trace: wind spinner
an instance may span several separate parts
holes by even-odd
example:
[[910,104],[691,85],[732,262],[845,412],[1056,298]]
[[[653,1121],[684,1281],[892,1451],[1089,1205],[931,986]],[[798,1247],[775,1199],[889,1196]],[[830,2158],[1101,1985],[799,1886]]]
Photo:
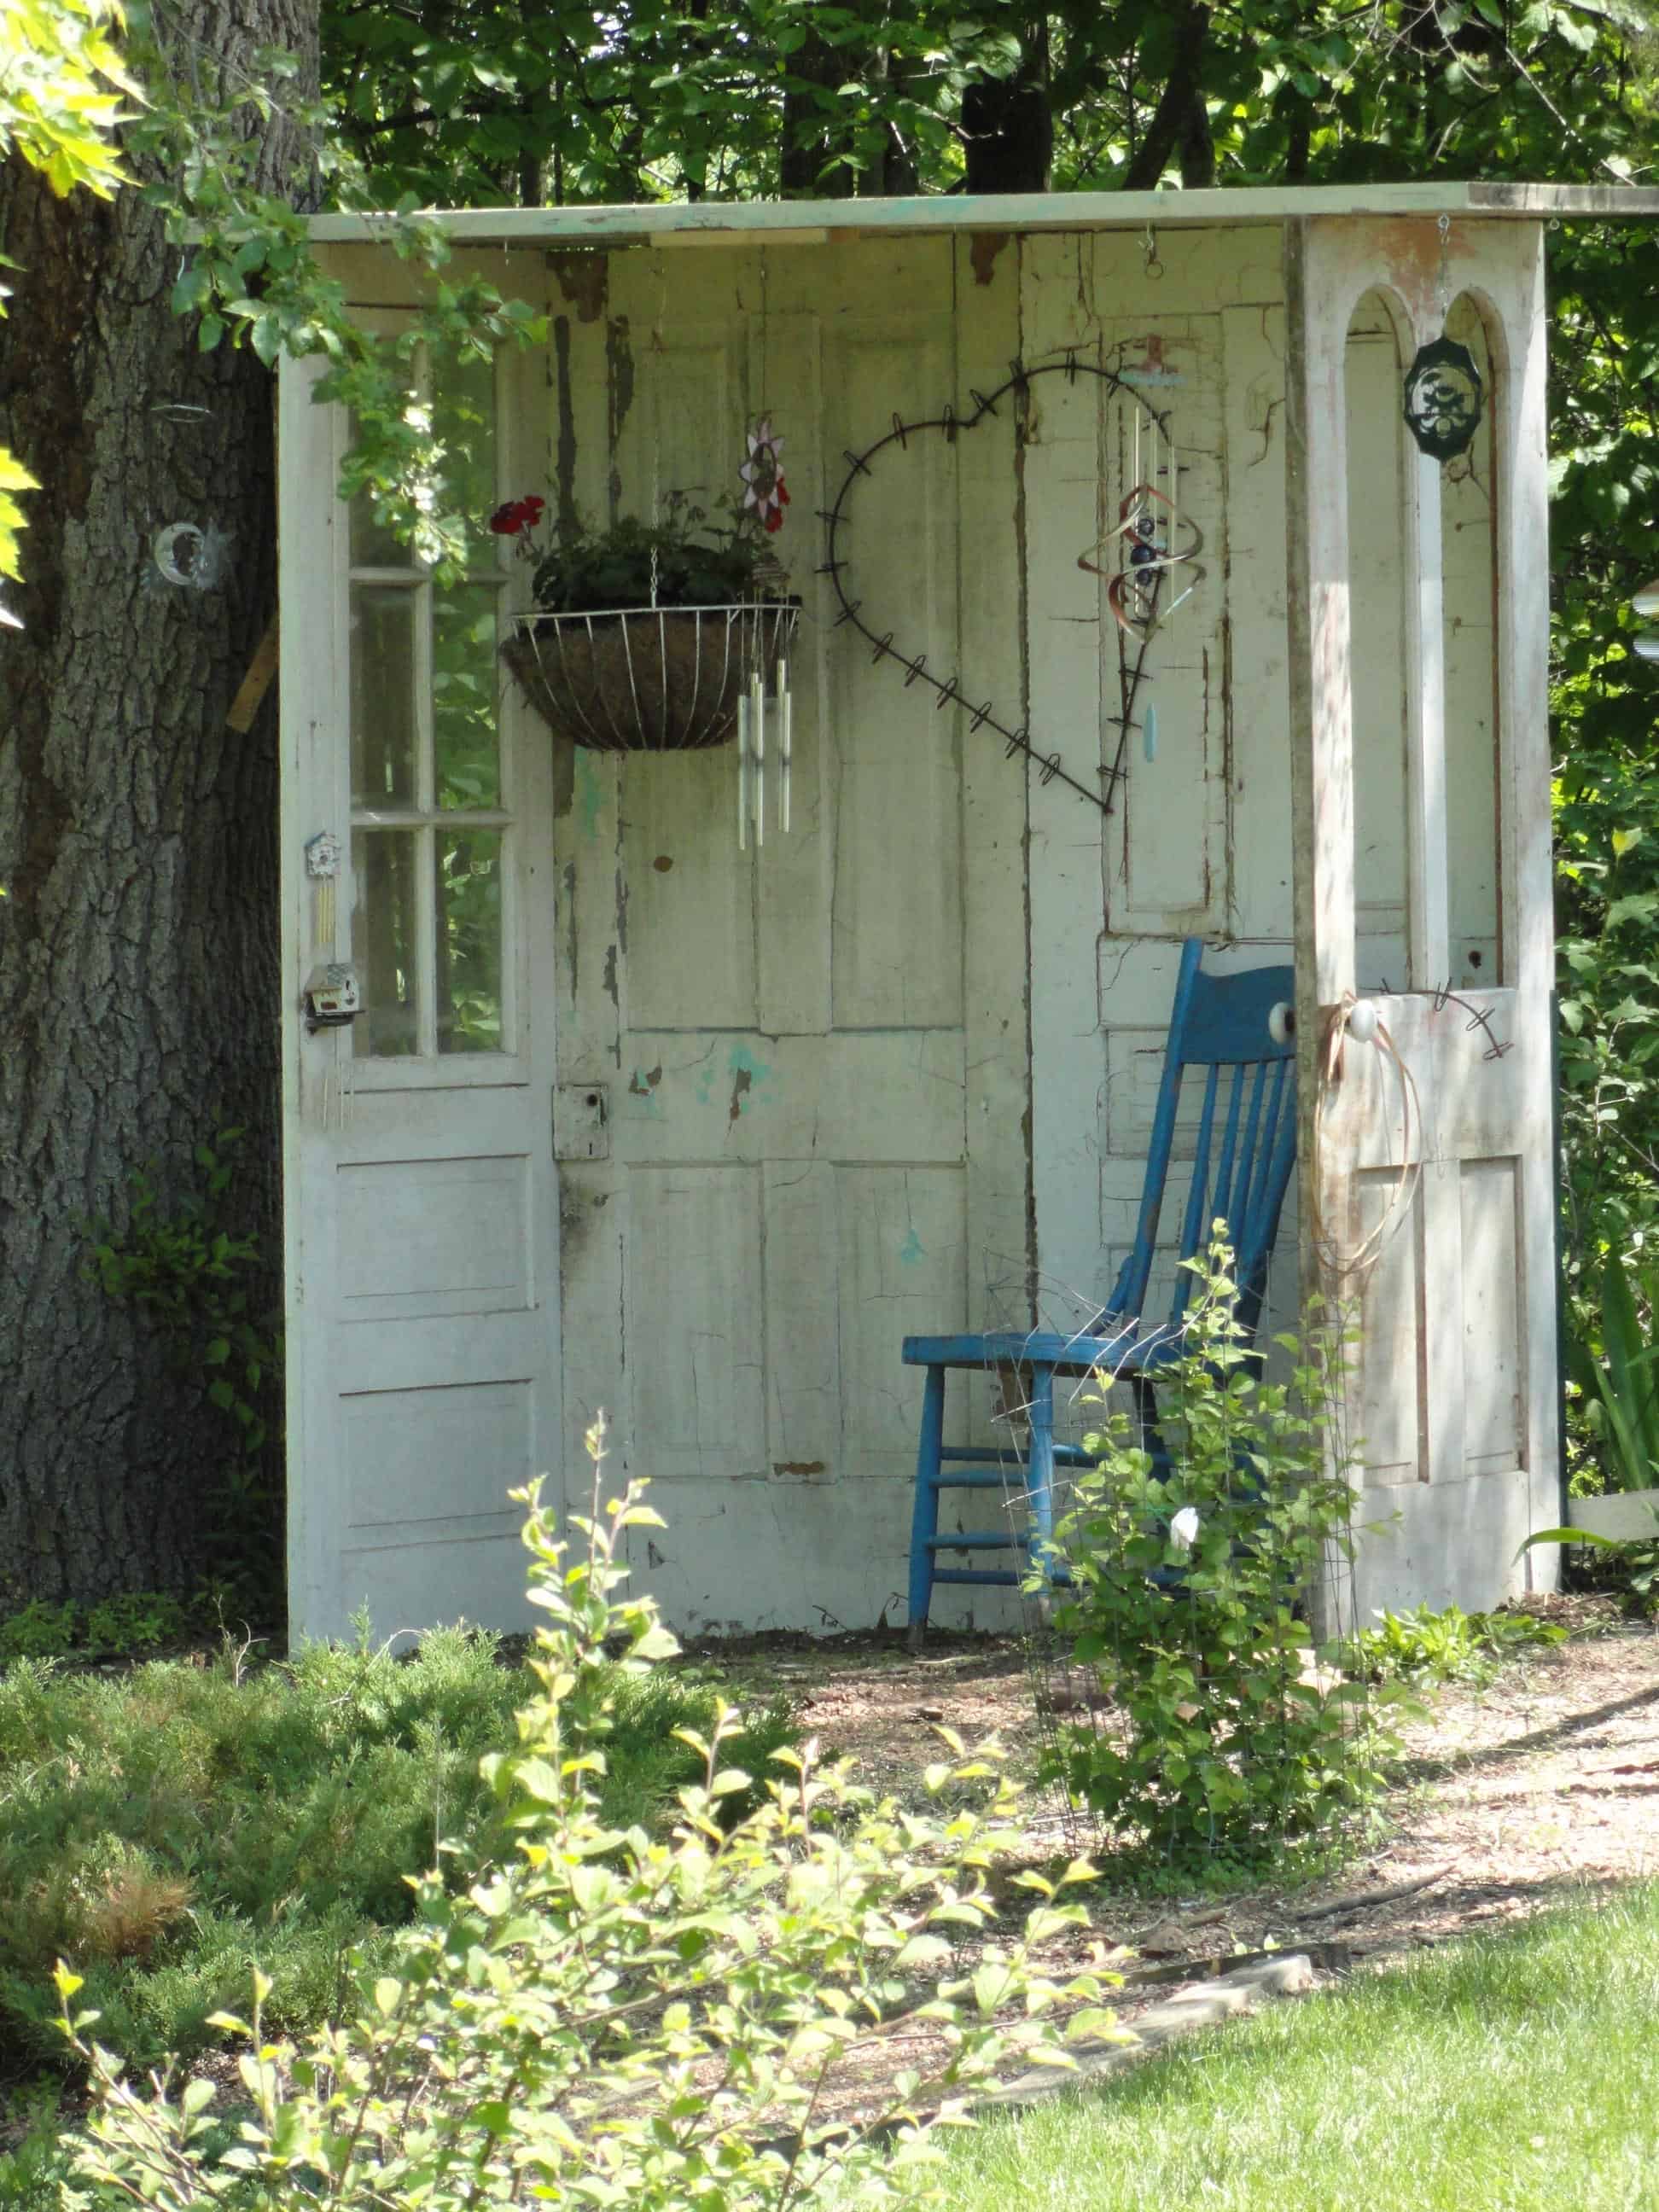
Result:
[[[1206,572],[1196,562],[1204,541],[1197,523],[1180,512],[1179,459],[1167,422],[1135,409],[1130,466],[1131,486],[1120,501],[1117,525],[1077,559],[1079,567],[1107,580],[1107,602],[1119,629],[1133,638],[1147,639],[1189,598]],[[1182,589],[1161,605],[1160,584],[1187,563]],[[1104,565],[1097,557],[1105,552],[1115,556],[1115,566]],[[1170,484],[1167,493],[1153,479],[1161,474]]]

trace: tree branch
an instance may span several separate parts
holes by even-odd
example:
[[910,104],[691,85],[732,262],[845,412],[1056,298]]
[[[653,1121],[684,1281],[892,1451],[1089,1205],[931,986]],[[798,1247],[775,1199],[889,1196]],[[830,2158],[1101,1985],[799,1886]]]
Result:
[[[1128,191],[1154,190],[1179,148],[1185,181],[1189,149],[1201,157],[1210,137],[1202,95],[1201,69],[1206,50],[1211,13],[1208,4],[1189,4],[1182,8],[1177,27],[1176,58],[1153,116],[1124,174],[1122,189]],[[1210,182],[1213,175],[1213,150],[1208,149]],[[1195,131],[1194,114],[1201,123],[1201,131]]]

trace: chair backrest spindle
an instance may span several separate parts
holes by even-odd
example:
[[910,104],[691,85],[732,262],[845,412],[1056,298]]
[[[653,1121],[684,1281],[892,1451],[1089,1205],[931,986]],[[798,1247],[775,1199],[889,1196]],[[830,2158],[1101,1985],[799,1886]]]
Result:
[[[1268,1028],[1273,1006],[1293,1000],[1293,970],[1282,965],[1219,976],[1203,973],[1201,941],[1189,939],[1182,948],[1133,1249],[1121,1270],[1106,1316],[1140,1317],[1150,1324],[1146,1306],[1164,1192],[1172,1160],[1183,1080],[1189,1070],[1206,1077],[1193,1142],[1192,1171],[1176,1256],[1183,1262],[1206,1251],[1214,1219],[1225,1219],[1234,1254],[1240,1319],[1253,1332],[1265,1294],[1267,1266],[1295,1159],[1294,1043],[1275,1042]],[[1194,1273],[1185,1265],[1177,1268],[1169,1321],[1158,1334],[1178,1333],[1188,1304]],[[1229,1072],[1227,1097],[1220,1103],[1222,1071]]]

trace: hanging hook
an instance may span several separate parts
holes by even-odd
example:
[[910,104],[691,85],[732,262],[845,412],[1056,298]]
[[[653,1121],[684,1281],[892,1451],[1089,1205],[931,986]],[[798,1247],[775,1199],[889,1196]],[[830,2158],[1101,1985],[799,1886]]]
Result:
[[1143,237],[1144,273],[1147,278],[1154,281],[1161,279],[1164,273],[1164,266],[1159,255],[1154,228],[1149,220]]
[[1449,284],[1448,265],[1448,251],[1451,217],[1443,210],[1437,218],[1437,225],[1439,244],[1439,256],[1437,276],[1437,304],[1443,327],[1448,316],[1449,303]]

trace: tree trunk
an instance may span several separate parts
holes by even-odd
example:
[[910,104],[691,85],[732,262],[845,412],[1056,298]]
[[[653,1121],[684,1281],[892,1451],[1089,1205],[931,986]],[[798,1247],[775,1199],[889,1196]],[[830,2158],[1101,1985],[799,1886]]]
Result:
[[[12,599],[26,626],[0,640],[0,1608],[30,1597],[90,1599],[125,1589],[179,1587],[198,1569],[208,1503],[234,1449],[226,1416],[205,1401],[205,1376],[179,1376],[143,1319],[112,1302],[85,1274],[92,1217],[126,1218],[131,1172],[153,1160],[163,1202],[195,1182],[191,1146],[231,1122],[246,1124],[246,1168],[227,1210],[262,1237],[273,1304],[278,1284],[275,696],[245,736],[227,730],[226,713],[275,610],[272,381],[249,351],[199,353],[194,328],[168,307],[179,263],[158,214],[130,189],[107,204],[81,192],[62,201],[16,159],[0,167],[0,248],[19,265],[0,339],[0,434],[44,486],[29,499],[22,585]],[[185,0],[173,18],[206,61],[250,64],[256,46],[285,46],[315,82],[316,0]],[[280,118],[264,127],[261,182],[286,190],[297,144]],[[158,534],[181,522],[202,535],[173,538],[170,580],[156,555]]]
[[965,186],[970,194],[1041,192],[1050,189],[1054,130],[1049,88],[1050,59],[1046,16],[1024,27],[1020,67],[1009,79],[977,79],[963,88],[960,124],[965,152]]
[[1179,154],[1184,185],[1189,188],[1213,182],[1213,151],[1204,100],[1203,73],[1211,8],[1188,1],[1180,8],[1175,30],[1175,58],[1152,120],[1124,174],[1123,190],[1146,191],[1156,189],[1172,159]]
[[828,170],[836,143],[824,102],[817,94],[831,93],[845,74],[845,64],[834,48],[810,32],[802,47],[789,57],[788,68],[793,88],[785,92],[782,106],[782,139],[780,155],[780,191],[783,198],[853,196],[856,183],[855,173],[845,166]]

